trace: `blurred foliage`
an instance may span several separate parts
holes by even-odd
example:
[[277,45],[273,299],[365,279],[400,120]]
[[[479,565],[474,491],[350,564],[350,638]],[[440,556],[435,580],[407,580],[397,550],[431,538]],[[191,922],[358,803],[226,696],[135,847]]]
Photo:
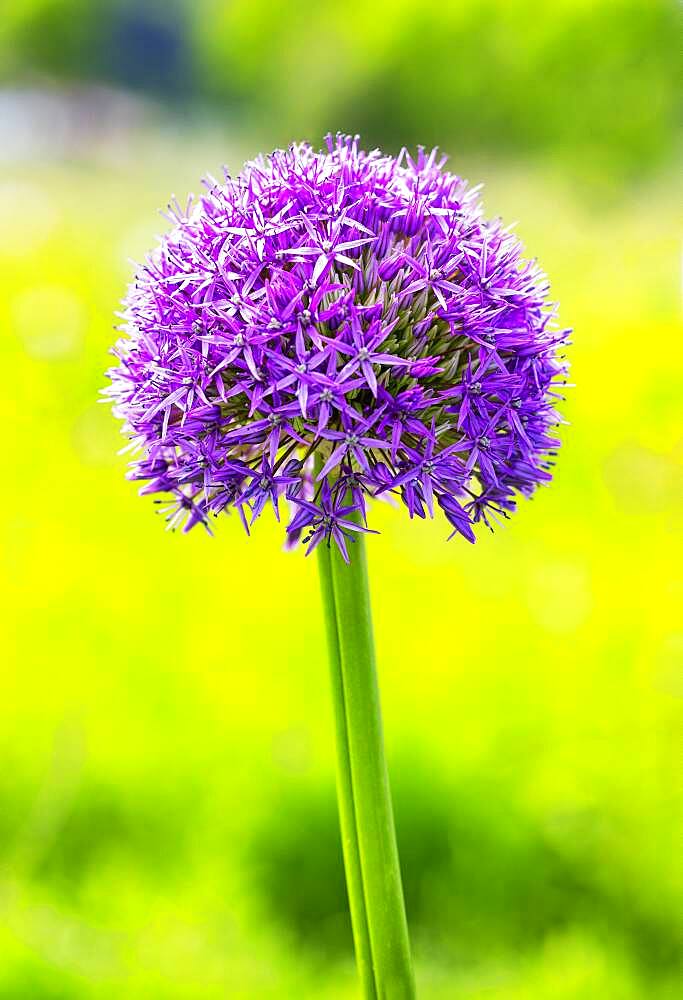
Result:
[[191,91],[193,54],[188,43],[189,16],[184,0],[148,0],[143,4],[125,0],[12,0],[0,28],[0,66],[4,66],[4,75],[14,79],[24,73],[49,74],[68,81],[84,80],[110,82],[148,91],[170,99]]
[[[6,377],[0,400],[7,486],[0,550],[2,681],[0,722],[0,1000],[307,1000],[347,1000],[357,994],[344,894],[333,785],[333,742],[315,563],[280,551],[281,535],[267,520],[249,541],[235,519],[222,519],[216,538],[171,536],[125,478],[117,425],[96,399],[109,360],[113,315],[131,269],[164,224],[153,212],[174,191],[198,190],[198,175],[295,136],[362,126],[367,141],[442,143],[458,173],[486,182],[486,210],[522,220],[520,234],[548,270],[564,321],[576,328],[565,442],[555,481],[498,533],[472,547],[445,542],[444,525],[415,523],[379,504],[370,554],[377,637],[398,831],[422,997],[438,1000],[672,1000],[680,995],[680,740],[683,457],[677,251],[672,12],[661,2],[452,4],[296,5],[253,3],[170,5],[13,0],[1,17],[0,163],[0,356]],[[55,87],[54,81],[108,81],[172,97],[165,109],[85,88]],[[599,185],[588,199],[578,174]]]
[[548,150],[576,164],[609,170],[614,184],[643,173],[671,154],[677,118],[678,14],[674,0],[556,0],[548,5],[527,0],[466,0],[456,3],[380,0],[356,5],[324,0],[314,5],[278,0],[146,0],[11,0],[0,31],[0,70],[6,78],[48,73],[64,80],[103,80],[146,90],[170,101],[207,102],[248,122],[251,130],[280,144],[330,130],[360,131],[368,142],[396,147],[406,143],[444,144],[455,139],[458,148],[520,153]]
[[[595,816],[573,818],[574,843],[538,827],[507,790],[496,787],[480,773],[457,775],[457,781],[445,782],[438,769],[418,763],[420,757],[394,761],[393,795],[398,824],[406,901],[413,937],[420,947],[433,949],[460,965],[486,961],[507,951],[537,949],[548,937],[577,925],[588,926],[598,939],[629,952],[646,977],[677,970],[679,938],[675,927],[624,885],[620,859],[600,856]],[[328,954],[351,945],[335,804],[330,787],[300,784],[285,785],[263,827],[249,843],[257,883],[287,933],[295,932],[299,944]],[[292,892],[292,872],[298,872],[296,892]]]

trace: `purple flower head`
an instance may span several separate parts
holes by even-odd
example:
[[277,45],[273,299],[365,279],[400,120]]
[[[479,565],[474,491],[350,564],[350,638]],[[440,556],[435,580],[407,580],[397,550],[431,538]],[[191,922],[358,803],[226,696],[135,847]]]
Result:
[[356,138],[329,136],[324,153],[302,143],[247,164],[238,177],[206,181],[207,192],[195,203],[170,208],[172,228],[138,270],[124,304],[123,325],[108,393],[137,454],[130,477],[144,482],[141,493],[162,492],[169,526],[189,528],[234,507],[247,530],[267,506],[279,516],[283,499],[293,513],[286,531],[289,542],[302,538],[310,549],[323,540],[337,544],[345,556],[354,532],[366,531],[367,498],[397,495],[413,517],[443,513],[454,533],[474,541],[473,526],[513,512],[517,493],[527,496],[548,479],[558,445],[553,429],[561,422],[555,410],[567,372],[561,352],[569,331],[558,329],[544,274],[522,255],[522,245],[499,220],[485,221],[476,190],[446,171],[437,151],[391,157],[359,149]]

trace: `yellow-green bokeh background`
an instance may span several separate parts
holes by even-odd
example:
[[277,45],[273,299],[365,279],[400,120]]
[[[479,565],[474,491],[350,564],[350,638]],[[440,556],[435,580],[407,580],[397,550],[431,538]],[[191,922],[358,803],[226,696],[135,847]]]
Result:
[[564,443],[555,481],[495,536],[446,544],[446,525],[411,523],[401,512],[376,504],[369,553],[387,739],[421,997],[505,1000],[659,1000],[676,996],[682,888],[680,746],[683,448],[678,287],[672,11],[658,2],[438,4],[370,3],[343,14],[342,4],[212,3],[148,7],[153,24],[186,12],[188,94],[150,97],[138,70],[102,69],[92,52],[109,52],[96,24],[127,4],[11,0],[1,15],[0,303],[4,496],[2,525],[0,739],[0,996],[4,1000],[212,1000],[225,997],[336,1000],[358,996],[344,907],[333,789],[333,742],[315,561],[281,551],[281,529],[264,518],[249,541],[235,519],[223,519],[215,537],[170,535],[125,477],[118,427],[97,399],[114,334],[111,319],[131,270],[163,225],[156,207],[199,186],[199,176],[295,137],[320,141],[326,128],[363,129],[390,148],[438,138],[456,171],[484,184],[488,212],[519,220],[519,233],[550,274],[563,320],[575,330]]

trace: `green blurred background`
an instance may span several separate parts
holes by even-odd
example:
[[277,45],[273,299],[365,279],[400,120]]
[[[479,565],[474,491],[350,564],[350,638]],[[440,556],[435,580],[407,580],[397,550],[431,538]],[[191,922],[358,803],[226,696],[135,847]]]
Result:
[[226,997],[340,1000],[357,996],[335,812],[333,742],[315,562],[281,551],[281,531],[265,521],[248,541],[235,519],[223,519],[216,538],[170,536],[126,478],[117,424],[97,399],[114,334],[112,318],[132,267],[165,224],[156,207],[199,187],[199,176],[300,137],[319,143],[326,130],[360,131],[365,145],[440,144],[456,172],[484,183],[487,211],[520,221],[519,233],[548,270],[565,324],[575,327],[567,430],[555,481],[498,533],[473,546],[445,541],[445,525],[410,523],[401,513],[377,504],[370,556],[379,659],[400,845],[421,997],[505,1000],[659,1000],[680,995],[681,821],[680,743],[683,447],[676,206],[677,5],[656,0],[600,0],[319,3],[205,0],[5,0],[0,17],[0,307],[7,490],[2,523],[2,675],[0,701],[0,999],[9,1000],[212,1000]]

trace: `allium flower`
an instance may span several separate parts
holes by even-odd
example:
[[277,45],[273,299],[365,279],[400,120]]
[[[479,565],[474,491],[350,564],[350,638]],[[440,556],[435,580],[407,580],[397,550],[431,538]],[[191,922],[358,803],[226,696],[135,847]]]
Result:
[[138,455],[130,476],[147,482],[141,492],[168,494],[168,525],[209,525],[211,515],[236,507],[247,530],[265,507],[290,501],[289,540],[336,543],[344,553],[352,531],[366,530],[366,498],[397,495],[413,518],[443,512],[454,532],[474,542],[473,524],[513,512],[516,494],[528,495],[548,479],[558,441],[552,432],[560,420],[554,408],[567,367],[558,352],[568,333],[556,327],[546,279],[534,261],[523,260],[521,243],[499,220],[485,221],[476,190],[444,169],[445,159],[435,151],[395,157],[359,150],[356,138],[328,136],[326,153],[302,143],[247,164],[238,177],[206,181],[207,193],[195,204],[170,206],[172,228],[140,268],[127,295],[109,394]]

